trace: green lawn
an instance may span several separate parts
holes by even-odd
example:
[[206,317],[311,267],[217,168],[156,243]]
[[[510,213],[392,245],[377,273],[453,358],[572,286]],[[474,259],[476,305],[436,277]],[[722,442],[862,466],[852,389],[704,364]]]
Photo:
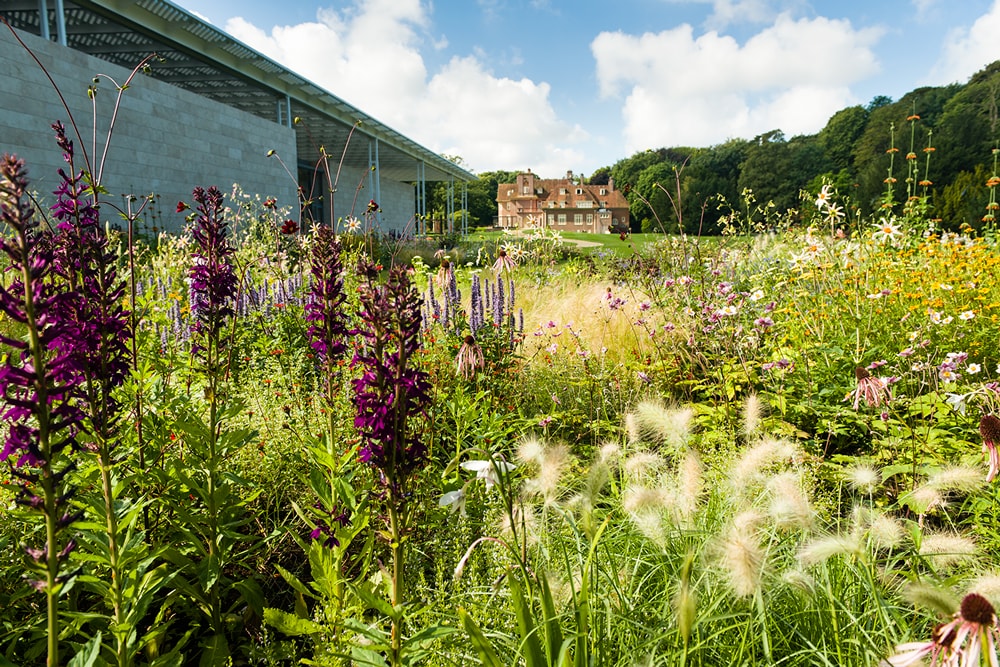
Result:
[[[567,241],[583,241],[597,243],[601,246],[585,247],[579,249],[584,252],[591,252],[599,250],[612,251],[621,255],[629,255],[635,248],[639,248],[664,238],[663,234],[649,233],[630,234],[623,241],[618,234],[595,234],[580,232],[562,232],[561,237]],[[480,240],[501,240],[507,236],[502,232],[496,231],[473,230],[468,234],[468,239],[473,241]]]

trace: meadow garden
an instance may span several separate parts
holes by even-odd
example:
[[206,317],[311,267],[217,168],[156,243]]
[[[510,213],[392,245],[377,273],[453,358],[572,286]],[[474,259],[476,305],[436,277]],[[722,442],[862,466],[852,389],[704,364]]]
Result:
[[112,220],[62,124],[52,132],[68,163],[57,192],[36,194],[16,156],[0,161],[0,199],[5,270],[0,288],[3,430],[0,547],[0,665],[460,665],[592,666],[728,665],[995,665],[1000,578],[997,485],[1000,432],[1000,250],[993,222],[999,176],[991,175],[982,232],[926,216],[926,187],[897,202],[890,187],[875,216],[864,215],[830,185],[803,194],[798,210],[780,211],[747,197],[728,211],[720,238],[666,233],[647,243],[616,237],[614,247],[576,248],[546,228],[519,235],[397,240],[377,233],[377,201],[327,228],[240,188],[194,187],[184,234],[139,235],[130,220]]

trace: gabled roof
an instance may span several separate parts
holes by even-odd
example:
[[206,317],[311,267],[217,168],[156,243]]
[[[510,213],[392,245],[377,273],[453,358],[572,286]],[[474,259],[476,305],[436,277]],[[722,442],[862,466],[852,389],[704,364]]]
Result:
[[[541,179],[535,176],[533,193],[527,195],[518,192],[516,183],[498,184],[497,199],[500,203],[519,200],[534,199],[539,200],[539,208],[545,208],[545,202],[566,202],[566,208],[577,208],[579,202],[591,202],[594,209],[600,207],[602,202],[607,202],[607,208],[629,208],[629,203],[624,194],[608,185],[582,185],[568,179]],[[600,194],[602,188],[606,190],[605,194]],[[577,189],[582,192],[577,195]]]
[[[423,163],[425,180],[473,181],[478,177],[392,129],[315,84],[289,70],[167,0],[63,0],[66,45],[131,70],[154,51],[164,60],[151,64],[151,76],[260,117],[289,124],[289,118],[300,118],[302,122],[295,124],[299,161],[312,162],[318,157],[318,146],[324,146],[336,165],[347,144],[346,165],[365,168],[369,163],[369,138],[378,138],[378,162],[383,176],[398,181],[417,181],[419,165]],[[0,14],[18,29],[40,35],[39,0],[0,0]],[[348,144],[348,137],[359,120],[359,124]],[[50,10],[56,1],[48,0]]]

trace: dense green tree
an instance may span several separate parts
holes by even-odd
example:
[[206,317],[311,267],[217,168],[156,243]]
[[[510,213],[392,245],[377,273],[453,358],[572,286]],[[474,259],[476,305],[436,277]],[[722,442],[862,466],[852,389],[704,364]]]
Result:
[[741,139],[733,139],[724,143],[696,152],[682,171],[681,206],[685,231],[691,233],[718,234],[718,221],[722,214],[718,205],[722,200],[734,206],[738,202],[740,194],[738,183],[740,168],[746,157],[751,142]]
[[833,172],[848,169],[852,166],[852,157],[855,143],[863,133],[868,121],[869,112],[861,106],[853,106],[838,111],[831,117],[819,135],[820,141],[826,153],[826,158],[830,162]]
[[942,227],[948,230],[958,230],[964,224],[976,229],[981,228],[983,215],[987,212],[985,206],[989,199],[989,190],[985,184],[991,175],[991,171],[983,164],[978,164],[973,171],[961,171],[953,181],[942,189],[940,200]]
[[630,210],[633,229],[638,225],[640,232],[674,232],[678,230],[671,199],[674,195],[676,184],[675,167],[667,162],[659,162],[648,167],[641,172],[632,190],[633,200]]
[[589,185],[607,185],[611,177],[611,167],[605,166],[599,168],[593,172],[587,182]]

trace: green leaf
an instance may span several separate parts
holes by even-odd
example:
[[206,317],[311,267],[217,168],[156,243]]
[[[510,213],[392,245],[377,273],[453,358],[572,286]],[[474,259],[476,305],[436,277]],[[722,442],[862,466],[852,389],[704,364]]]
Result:
[[540,578],[540,599],[547,646],[547,654],[551,659],[558,654],[563,643],[563,636],[558,615],[555,609],[555,604],[547,578],[543,574]]
[[474,647],[480,658],[481,663],[486,667],[505,667],[497,655],[491,643],[476,623],[467,613],[464,608],[458,608],[458,614],[463,627],[470,638]]
[[74,656],[68,664],[68,667],[93,667],[100,654],[102,633],[98,630],[94,637],[78,652]]
[[290,586],[297,592],[304,596],[311,598],[316,598],[315,594],[310,591],[296,576],[281,566],[276,564],[275,567],[281,576],[285,581]]
[[508,579],[511,592],[513,605],[517,620],[518,628],[522,641],[523,651],[527,667],[543,667],[546,663],[539,638],[530,600],[525,599],[520,582],[513,576]]
[[264,622],[285,634],[291,636],[298,636],[319,634],[323,632],[324,627],[316,622],[273,608],[264,608],[263,615]]
[[210,637],[201,644],[203,650],[199,663],[199,667],[226,667],[229,665],[230,653],[228,642],[225,635],[217,634]]
[[363,602],[371,608],[375,609],[388,618],[395,618],[397,614],[396,610],[385,600],[379,597],[372,592],[370,583],[366,582],[361,585],[350,585],[351,589],[358,597]]
[[388,664],[382,655],[370,650],[354,646],[351,650],[351,658],[353,663],[359,665],[369,665],[375,667],[386,667]]

